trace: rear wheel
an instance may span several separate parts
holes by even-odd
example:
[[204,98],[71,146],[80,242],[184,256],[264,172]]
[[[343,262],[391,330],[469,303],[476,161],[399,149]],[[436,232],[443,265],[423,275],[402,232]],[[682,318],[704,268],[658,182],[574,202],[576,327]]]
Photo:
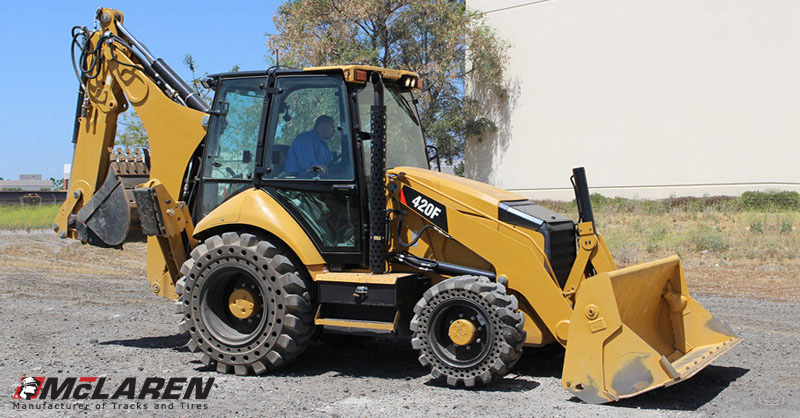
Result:
[[420,352],[419,360],[422,365],[431,367],[431,373],[434,377],[446,379],[448,385],[455,386],[462,384],[468,387],[488,383],[493,379],[504,375],[521,357],[525,336],[523,315],[518,309],[518,303],[515,296],[506,294],[505,287],[484,277],[474,276],[460,276],[445,280],[427,290],[414,309],[415,315],[411,322],[412,346]]
[[225,233],[220,236],[212,236],[196,247],[181,268],[182,277],[176,284],[176,292],[180,297],[176,304],[178,312],[182,315],[180,330],[190,334],[191,339],[187,345],[190,350],[203,352],[202,360],[207,365],[216,366],[217,372],[244,374],[251,372],[259,374],[287,364],[305,349],[313,332],[313,309],[307,283],[302,277],[297,267],[273,244],[250,234]]

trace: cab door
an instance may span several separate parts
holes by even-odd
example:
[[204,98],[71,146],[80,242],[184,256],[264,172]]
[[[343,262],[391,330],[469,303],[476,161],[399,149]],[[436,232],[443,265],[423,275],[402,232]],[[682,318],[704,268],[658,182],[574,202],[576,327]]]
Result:
[[242,77],[222,79],[218,88],[213,108],[217,115],[211,118],[202,167],[200,198],[200,205],[195,208],[196,219],[201,219],[226,200],[243,189],[252,187],[256,152],[265,94],[264,84],[267,78],[262,77]]
[[328,263],[334,266],[352,266],[361,264],[361,208],[356,170],[352,125],[346,86],[341,76],[327,75],[287,75],[276,77],[270,100],[264,135],[265,141],[262,172],[258,183],[279,202],[299,222]]

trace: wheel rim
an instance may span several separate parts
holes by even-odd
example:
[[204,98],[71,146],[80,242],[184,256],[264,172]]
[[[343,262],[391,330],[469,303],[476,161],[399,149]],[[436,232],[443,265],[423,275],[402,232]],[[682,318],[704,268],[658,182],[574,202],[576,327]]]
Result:
[[[492,326],[489,315],[481,305],[471,300],[464,298],[453,298],[436,307],[431,315],[430,330],[428,337],[431,348],[440,360],[449,366],[456,368],[468,368],[476,365],[483,361],[490,353],[493,335]],[[452,340],[450,334],[451,328],[456,321],[469,321],[474,328],[474,336],[468,344],[461,345]]]
[[[265,295],[265,289],[250,270],[237,266],[221,266],[209,272],[200,295],[199,309],[201,318],[211,336],[225,345],[243,345],[257,338],[266,324],[268,310]],[[231,310],[230,301],[240,296],[245,291],[252,299],[257,311],[245,318],[237,317]]]

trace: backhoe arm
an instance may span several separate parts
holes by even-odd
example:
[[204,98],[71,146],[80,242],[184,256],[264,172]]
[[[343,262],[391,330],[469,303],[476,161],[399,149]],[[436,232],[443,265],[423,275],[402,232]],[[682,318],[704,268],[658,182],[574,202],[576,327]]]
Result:
[[[123,16],[119,11],[100,8],[97,13],[100,29],[91,33],[85,28],[74,28],[73,48],[78,43],[81,53],[75,64],[80,81],[83,100],[79,103],[76,118],[75,147],[68,195],[55,220],[54,228],[60,237],[78,239],[85,243],[103,247],[120,247],[123,243],[141,239],[141,232],[148,236],[148,277],[155,293],[168,297],[174,297],[172,284],[180,264],[185,260],[187,250],[183,245],[194,246],[191,236],[192,223],[188,208],[181,201],[184,181],[191,159],[206,133],[204,118],[209,108],[181,78],[160,59],[156,58],[123,27]],[[150,150],[112,153],[119,114],[127,110],[130,104],[141,119],[148,136]],[[150,191],[135,189],[137,185]]]

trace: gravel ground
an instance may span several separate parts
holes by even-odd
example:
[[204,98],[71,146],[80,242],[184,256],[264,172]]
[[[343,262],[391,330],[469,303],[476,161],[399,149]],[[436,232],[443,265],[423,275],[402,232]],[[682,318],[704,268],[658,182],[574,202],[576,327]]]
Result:
[[[559,346],[527,350],[515,369],[502,380],[477,390],[452,389],[430,378],[407,342],[330,336],[314,344],[292,365],[268,376],[246,377],[219,374],[204,367],[196,355],[182,348],[187,338],[178,333],[172,304],[152,294],[143,275],[143,246],[134,246],[123,251],[101,250],[58,239],[50,232],[0,232],[0,327],[0,385],[6,393],[0,403],[1,416],[54,415],[76,416],[87,412],[77,409],[62,411],[15,411],[11,397],[22,376],[106,376],[112,388],[126,377],[137,377],[140,382],[146,377],[215,377],[215,386],[199,410],[182,409],[179,400],[169,415],[314,416],[629,416],[796,416],[800,403],[795,395],[800,389],[800,304],[708,295],[695,295],[709,310],[730,323],[747,340],[688,381],[626,400],[599,406],[584,404],[559,387],[563,352]],[[101,415],[158,414],[153,401],[140,401],[147,411],[115,410],[109,401]],[[87,404],[92,415],[103,401],[73,402],[66,403],[74,408]]]

